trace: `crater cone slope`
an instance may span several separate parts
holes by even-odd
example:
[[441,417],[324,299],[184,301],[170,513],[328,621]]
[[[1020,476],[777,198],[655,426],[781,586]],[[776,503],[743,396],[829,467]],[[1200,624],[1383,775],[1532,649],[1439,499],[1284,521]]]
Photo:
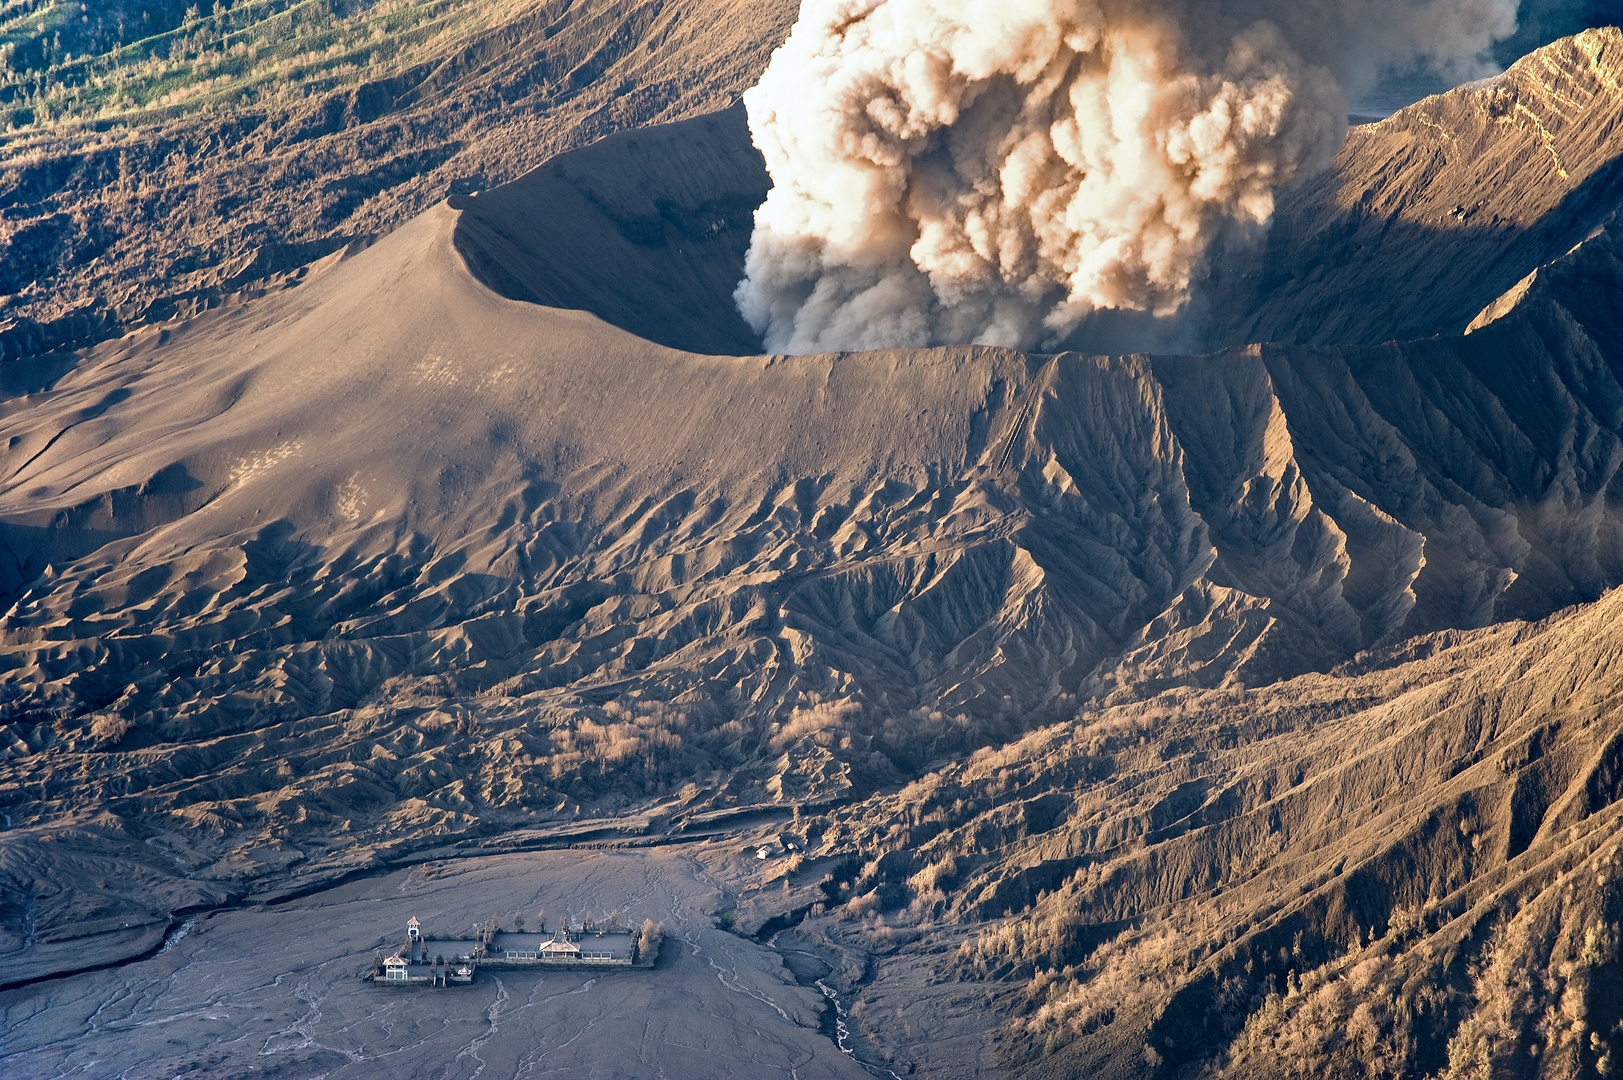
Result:
[[751,143],[742,105],[718,114],[612,136],[582,151],[563,155],[510,183],[471,199],[452,199],[461,212],[455,227],[455,244],[479,280],[509,298],[588,311],[640,337],[675,348],[711,354],[746,355],[760,352],[760,341],[739,314],[731,295],[742,275],[755,213],[771,186],[762,158]]
[[[0,134],[0,361],[105,339],[127,328],[203,310],[234,294],[275,288],[305,262],[387,232],[453,192],[488,188],[516,177],[547,158],[617,131],[722,109],[754,82],[796,18],[793,0],[455,0],[390,7],[369,1],[320,15],[308,6],[277,20],[279,6],[199,5],[202,16],[114,55],[75,32],[129,20],[132,41],[149,5],[91,5],[83,17],[60,4],[35,7],[38,20],[71,19],[39,65],[34,93],[49,98],[62,80],[93,79],[95,87],[58,120]],[[126,77],[165,84],[149,109],[136,109],[113,89]],[[11,75],[30,64],[26,42]],[[179,23],[185,3],[166,5]]]

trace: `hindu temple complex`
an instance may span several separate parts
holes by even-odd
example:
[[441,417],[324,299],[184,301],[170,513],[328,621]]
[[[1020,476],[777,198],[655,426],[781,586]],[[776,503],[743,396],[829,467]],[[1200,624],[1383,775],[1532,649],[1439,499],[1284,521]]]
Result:
[[393,986],[441,987],[471,983],[480,968],[500,969],[653,967],[664,929],[650,920],[637,929],[623,925],[616,914],[598,924],[587,918],[579,926],[571,926],[567,917],[550,933],[543,917],[538,920],[539,930],[526,932],[521,916],[513,929],[501,929],[495,916],[474,925],[471,937],[427,934],[415,916],[408,921],[403,941],[391,951],[379,949],[367,980]]

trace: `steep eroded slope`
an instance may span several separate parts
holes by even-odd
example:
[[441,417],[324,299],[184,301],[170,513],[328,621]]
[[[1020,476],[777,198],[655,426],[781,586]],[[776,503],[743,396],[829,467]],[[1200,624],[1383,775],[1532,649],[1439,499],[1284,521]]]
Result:
[[1623,114],[1623,32],[1615,27],[1590,30],[1547,46],[1520,60],[1501,76],[1420,101],[1383,121],[1351,129],[1332,169],[1280,197],[1277,213],[1258,251],[1237,246],[1212,258],[1211,280],[1201,289],[1208,341],[1217,346],[1269,341],[1302,344],[1370,344],[1459,332],[1484,306],[1535,267],[1556,258],[1623,203],[1623,171],[1617,147],[1619,114]]

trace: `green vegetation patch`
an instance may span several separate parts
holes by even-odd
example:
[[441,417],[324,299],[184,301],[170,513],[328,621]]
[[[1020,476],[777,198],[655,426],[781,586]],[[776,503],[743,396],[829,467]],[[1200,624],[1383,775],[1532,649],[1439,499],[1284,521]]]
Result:
[[302,97],[386,75],[445,48],[463,36],[510,17],[524,0],[223,0],[209,9],[173,2],[135,3],[130,0],[104,0],[95,4],[54,0],[0,0],[0,139],[72,124],[153,119],[222,107]]

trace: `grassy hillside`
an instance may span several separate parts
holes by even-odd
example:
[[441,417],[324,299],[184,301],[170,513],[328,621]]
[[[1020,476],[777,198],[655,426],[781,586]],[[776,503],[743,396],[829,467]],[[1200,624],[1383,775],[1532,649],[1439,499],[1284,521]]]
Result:
[[106,5],[38,0],[14,0],[6,6],[0,48],[5,61],[0,87],[0,124],[12,140],[68,124],[109,121],[140,122],[207,109],[231,108],[316,94],[394,71],[448,48],[455,41],[510,17],[519,4],[497,0],[243,0],[208,10],[173,2],[142,6],[122,0]]

